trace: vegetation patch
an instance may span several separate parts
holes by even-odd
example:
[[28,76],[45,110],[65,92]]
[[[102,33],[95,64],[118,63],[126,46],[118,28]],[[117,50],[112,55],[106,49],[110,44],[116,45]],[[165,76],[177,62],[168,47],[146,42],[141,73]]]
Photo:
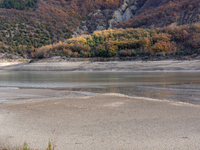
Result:
[[11,8],[19,10],[23,10],[35,7],[35,6],[37,2],[37,0],[24,0],[26,1],[22,0],[2,0],[0,3],[0,8],[13,9]]
[[189,55],[200,54],[200,24],[196,23],[197,24],[187,25],[182,26],[170,27],[158,28],[154,30],[137,28],[117,29],[113,30],[97,31],[90,35],[85,35],[75,38],[68,39],[64,42],[60,42],[56,44],[41,47],[31,52],[30,56],[33,58],[46,58],[55,56],[76,57],[82,57],[86,58],[93,57],[128,57],[137,56],[141,57],[160,56],[168,56],[172,55],[183,56]]

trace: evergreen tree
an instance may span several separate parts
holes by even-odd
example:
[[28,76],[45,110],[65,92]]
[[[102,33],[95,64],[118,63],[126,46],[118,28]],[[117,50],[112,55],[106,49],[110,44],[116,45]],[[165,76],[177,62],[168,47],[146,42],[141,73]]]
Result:
[[0,8],[4,8],[9,9],[14,8],[12,9],[23,10],[28,9],[29,7],[33,8],[37,2],[37,0],[29,0],[26,2],[25,2],[22,0],[5,0],[2,2],[0,2]]

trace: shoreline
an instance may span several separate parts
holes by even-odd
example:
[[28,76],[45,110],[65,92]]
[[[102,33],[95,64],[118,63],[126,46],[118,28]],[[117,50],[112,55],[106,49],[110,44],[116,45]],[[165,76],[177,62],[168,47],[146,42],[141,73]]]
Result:
[[24,63],[25,62],[17,63],[0,63],[0,71],[97,71],[95,72],[102,71],[114,71],[118,72],[123,71],[132,72],[136,71],[138,72],[143,71],[141,72],[158,71],[180,71],[178,72],[185,71],[192,71],[197,72],[195,71],[200,71],[200,60],[186,61],[181,61],[175,60],[177,61],[171,60],[166,60],[168,61],[162,60],[164,61],[119,61],[99,62],[91,62],[87,61],[77,62],[44,62]]
[[80,97],[86,97],[98,95],[107,95],[125,97],[131,98],[142,99],[153,101],[158,101],[175,102],[188,104],[195,105],[200,105],[200,103],[195,101],[185,101],[187,100],[182,101],[181,99],[168,99],[164,98],[159,99],[159,97],[155,98],[150,96],[151,97],[146,97],[134,95],[126,94],[122,92],[123,93],[111,92],[99,92],[101,93],[96,92],[82,91],[69,89],[66,87],[39,87],[41,86],[35,87],[22,87],[15,85],[17,86],[0,86],[0,103],[13,103],[33,101],[39,101],[57,99],[71,98]]
[[[88,93],[83,93],[63,90],[32,88],[6,88],[0,87],[1,91],[0,104],[0,149],[6,148],[11,150],[22,148],[25,141],[31,148],[41,150],[46,149],[49,141],[56,145],[56,149],[62,150],[69,149],[86,149],[90,150],[97,149],[147,149],[151,150],[164,149],[179,149],[183,150],[192,149],[200,149],[200,137],[199,133],[200,115],[200,105],[182,102],[163,100],[141,97],[134,97],[122,94],[114,93],[110,93],[91,95]],[[110,71],[121,71],[126,70],[131,71],[138,71],[133,68],[139,68],[139,71],[184,71],[189,71],[194,72],[194,68],[198,69],[200,65],[200,61],[192,61],[188,62],[182,61],[161,61],[157,62],[92,62],[54,63],[48,63],[14,64],[10,66],[0,66],[0,71],[58,71],[58,69],[64,69],[60,71],[105,71],[106,66]],[[5,101],[6,99],[11,101]]]
[[[34,102],[39,102],[55,100],[61,100],[71,98],[84,98],[82,99],[95,97],[102,96],[114,96],[124,98],[131,98],[141,100],[150,101],[161,102],[165,102],[181,104],[195,106],[200,106],[200,104],[185,102],[179,101],[175,101],[164,99],[158,99],[147,97],[132,96],[119,93],[96,93],[88,92],[72,91],[56,89],[46,88],[20,88],[12,90],[12,87],[11,89],[7,88],[1,88],[4,90],[0,92],[5,92],[8,96],[3,99],[0,98],[0,104],[16,104]],[[18,94],[12,91],[15,91],[18,90],[17,92]],[[29,97],[26,96],[29,95]]]

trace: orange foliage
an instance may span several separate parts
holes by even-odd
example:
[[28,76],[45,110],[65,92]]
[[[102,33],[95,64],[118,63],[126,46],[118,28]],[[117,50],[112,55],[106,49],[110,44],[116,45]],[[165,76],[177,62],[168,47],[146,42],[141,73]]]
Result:
[[162,41],[158,41],[160,42],[155,43],[152,48],[152,51],[155,52],[162,52],[163,51],[168,52],[169,50],[169,46],[166,42]]

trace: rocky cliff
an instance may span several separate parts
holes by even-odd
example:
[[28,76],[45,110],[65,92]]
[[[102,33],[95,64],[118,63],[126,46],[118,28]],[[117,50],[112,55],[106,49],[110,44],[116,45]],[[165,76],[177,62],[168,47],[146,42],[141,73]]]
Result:
[[99,9],[92,12],[87,16],[87,19],[81,22],[82,27],[82,32],[92,33],[94,31],[99,30],[103,30],[116,27],[123,27],[121,28],[132,27],[153,28],[166,26],[171,25],[171,26],[178,25],[190,24],[200,22],[200,3],[196,0],[183,0],[181,3],[176,0],[172,1],[166,0],[156,0],[158,1],[152,0],[124,0],[120,7],[116,9],[102,9],[104,10]]
[[94,31],[99,30],[103,30],[111,28],[114,28],[118,23],[122,21],[126,21],[132,18],[140,9],[144,4],[147,1],[145,0],[124,0],[123,4],[117,9],[107,9],[101,10],[99,9],[92,12],[88,15],[86,20],[82,21],[81,24],[83,28],[84,31],[91,33]]

